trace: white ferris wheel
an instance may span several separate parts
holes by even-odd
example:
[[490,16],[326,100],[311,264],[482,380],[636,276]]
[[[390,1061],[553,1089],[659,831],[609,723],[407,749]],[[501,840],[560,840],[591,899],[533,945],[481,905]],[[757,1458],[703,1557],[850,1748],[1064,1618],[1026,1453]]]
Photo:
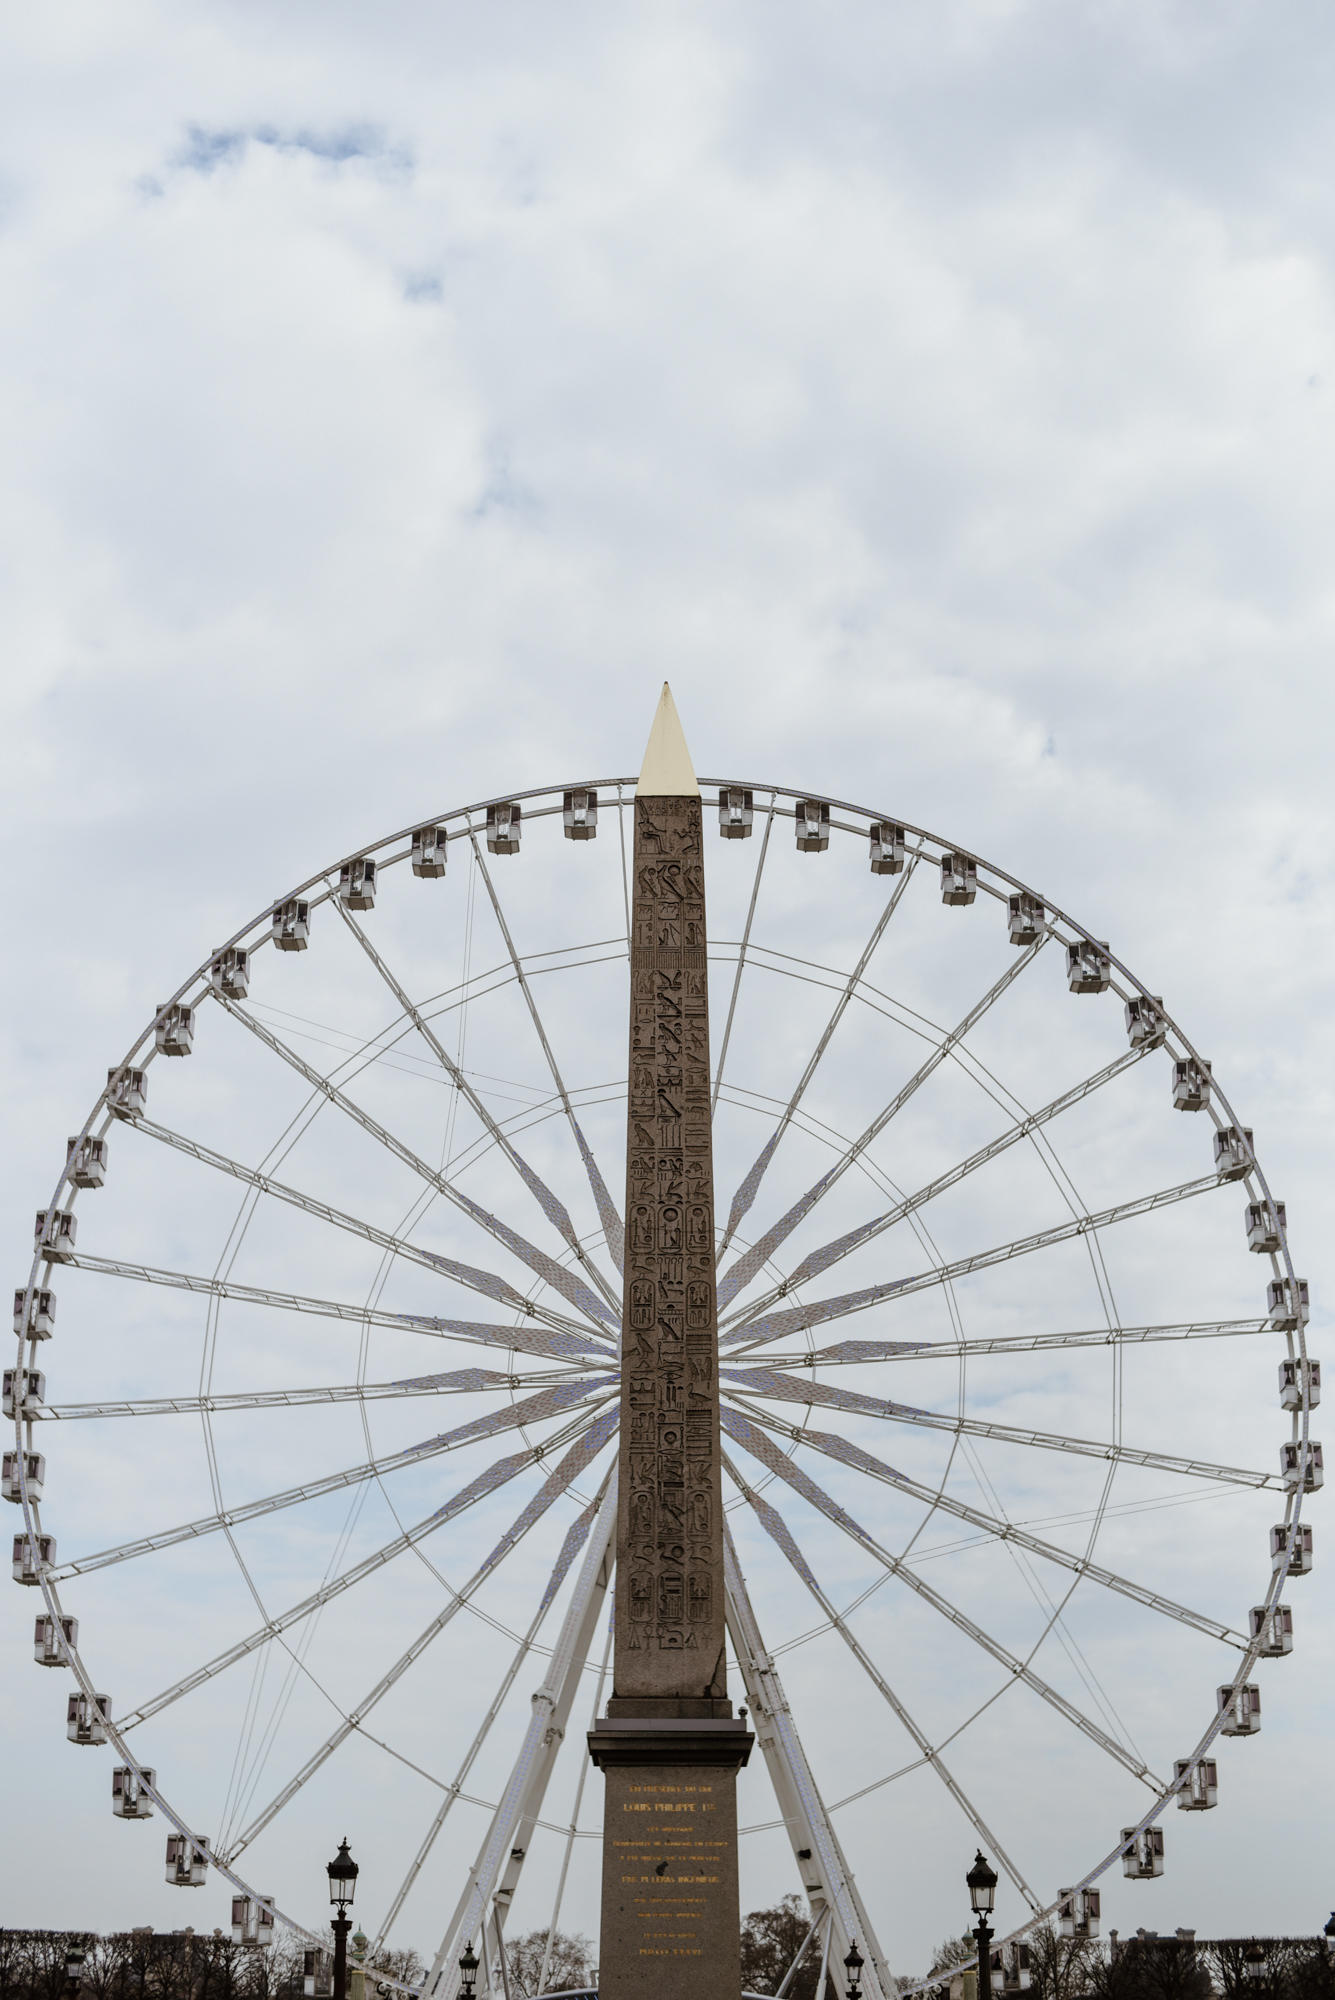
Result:
[[[548,789],[446,811],[363,849],[285,893],[186,978],[108,1075],[41,1211],[4,1389],[16,1581],[32,1588],[37,1664],[56,1671],[68,1741],[112,1751],[96,1785],[120,1819],[166,1825],[168,1882],[229,1881],[238,1935],[317,1926],[311,1854],[352,1825],[382,1887],[372,1947],[440,1943],[426,1988],[445,1999],[466,1937],[560,1922],[596,1875],[599,1787],[587,1785],[584,1732],[608,1692],[626,1087],[630,778]],[[730,1672],[750,1707],[767,1778],[742,1781],[743,1862],[807,1889],[815,1950],[864,1943],[868,1991],[890,1994],[915,1885],[978,1840],[1001,1868],[1014,1937],[1055,1906],[1069,1931],[1095,1926],[1104,1878],[1153,1881],[1230,1784],[1230,1745],[1261,1728],[1261,1664],[1292,1649],[1291,1585],[1313,1565],[1303,1503],[1323,1477],[1306,1293],[1248,1127],[1174,1018],[1105,944],[1002,870],[888,814],[763,784],[705,780],[709,925]],[[1002,1949],[1002,1982],[1019,1985],[1019,1953]]]

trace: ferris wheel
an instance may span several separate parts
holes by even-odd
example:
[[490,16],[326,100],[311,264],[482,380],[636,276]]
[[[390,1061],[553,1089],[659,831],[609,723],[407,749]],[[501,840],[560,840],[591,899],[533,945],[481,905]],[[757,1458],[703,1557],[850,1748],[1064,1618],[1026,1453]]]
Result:
[[[37,1219],[31,1273],[17,1293],[3,1492],[21,1511],[12,1574],[34,1592],[36,1663],[59,1673],[68,1742],[113,1750],[109,1805],[120,1820],[166,1823],[169,1883],[230,1882],[237,1936],[263,1939],[277,1918],[315,1938],[296,1859],[354,1820],[385,1884],[372,1949],[441,1940],[426,1990],[445,1998],[465,1938],[562,1922],[599,1839],[582,1733],[607,1693],[619,1363],[632,778],[557,787],[447,810],[358,851],[280,896],[186,978],[108,1075]],[[729,1642],[770,1782],[743,1792],[743,1854],[797,1870],[820,1954],[857,1935],[867,1949],[869,1993],[892,1994],[913,1868],[980,1841],[1014,1892],[995,1983],[1019,1990],[1024,1928],[1055,1910],[1068,1932],[1097,1929],[1100,1883],[1158,1878],[1196,1813],[1229,1799],[1224,1741],[1261,1729],[1260,1664],[1293,1648],[1289,1586],[1313,1567],[1304,1499],[1322,1483],[1318,1363],[1306,1354],[1307,1295],[1248,1126],[1168,1010],[1104,943],[1001,868],[886,813],[768,785],[701,779],[707,814],[717,1251]]]

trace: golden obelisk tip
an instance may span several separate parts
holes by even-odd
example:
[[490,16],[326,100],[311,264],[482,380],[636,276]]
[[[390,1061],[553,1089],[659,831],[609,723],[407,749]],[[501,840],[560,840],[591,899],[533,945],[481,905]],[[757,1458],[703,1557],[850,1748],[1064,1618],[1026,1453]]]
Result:
[[637,787],[637,796],[668,797],[699,796],[699,789],[669,684],[665,681],[648,740]]

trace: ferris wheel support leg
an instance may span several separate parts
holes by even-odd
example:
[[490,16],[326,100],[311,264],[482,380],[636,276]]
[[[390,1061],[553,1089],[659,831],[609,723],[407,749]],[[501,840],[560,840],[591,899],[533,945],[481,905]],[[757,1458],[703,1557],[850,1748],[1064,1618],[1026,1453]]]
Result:
[[459,1981],[457,1959],[462,1945],[475,1936],[485,1940],[488,1904],[494,1904],[498,1939],[503,1915],[509,1909],[557,1755],[563,1741],[573,1701],[611,1580],[617,1511],[617,1480],[612,1472],[545,1678],[532,1698],[532,1713],[510,1776],[422,1989],[427,2000],[454,2000]]
[[826,1958],[832,1946],[842,1957],[856,1939],[867,1956],[862,1985],[867,2000],[895,2000],[898,1990],[822,1800],[799,1739],[777,1669],[764,1644],[731,1538],[725,1531],[725,1581],[728,1625],[752,1711],[752,1722],[775,1792],[815,1922],[827,1908]]

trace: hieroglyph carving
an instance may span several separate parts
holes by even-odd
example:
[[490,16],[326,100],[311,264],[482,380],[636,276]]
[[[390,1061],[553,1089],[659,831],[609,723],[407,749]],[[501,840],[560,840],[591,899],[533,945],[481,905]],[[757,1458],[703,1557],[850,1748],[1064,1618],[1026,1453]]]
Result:
[[717,1389],[717,1350],[702,816],[698,797],[636,799],[631,956],[631,1001],[622,1408],[622,1476],[617,1598],[615,1689],[618,1695],[724,1695],[721,1518]]

